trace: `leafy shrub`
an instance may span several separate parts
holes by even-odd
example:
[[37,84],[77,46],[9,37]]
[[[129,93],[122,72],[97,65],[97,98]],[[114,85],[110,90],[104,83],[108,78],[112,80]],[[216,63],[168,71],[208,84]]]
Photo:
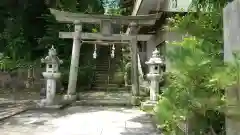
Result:
[[123,85],[124,83],[124,72],[115,72],[113,76],[113,83],[120,85]]
[[[92,83],[92,81],[94,66],[92,65],[87,65],[89,66],[79,67],[78,75],[77,86],[77,87],[86,86],[87,86]],[[65,88],[66,86],[67,88],[69,76],[69,70],[65,70],[62,72],[62,76],[61,80]]]
[[[185,38],[183,42],[178,43],[174,43],[171,45],[175,48],[172,51],[168,52],[168,57],[171,62],[171,70],[167,76],[167,83],[163,89],[163,92],[157,106],[156,105],[155,111],[158,118],[160,126],[165,128],[166,134],[170,134],[175,131],[179,123],[188,119],[194,119],[195,121],[190,121],[191,126],[193,134],[204,134],[210,132],[219,132],[216,134],[221,134],[224,130],[224,123],[220,124],[223,117],[221,110],[224,105],[224,88],[227,87],[228,82],[222,80],[223,77],[227,77],[222,74],[227,69],[224,65],[207,53],[206,53],[202,47],[209,45],[201,40],[193,37]],[[216,126],[216,118],[220,116],[218,121]],[[214,130],[209,130],[213,128],[214,126]],[[196,123],[196,119],[198,120]]]

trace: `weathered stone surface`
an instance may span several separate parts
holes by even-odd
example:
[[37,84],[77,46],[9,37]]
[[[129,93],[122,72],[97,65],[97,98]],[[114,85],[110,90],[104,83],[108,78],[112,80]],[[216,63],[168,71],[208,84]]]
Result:
[[138,96],[132,96],[131,99],[131,104],[135,106],[137,106],[141,104],[141,101],[142,97]]
[[89,91],[87,92],[82,92],[78,93],[78,100],[80,100],[75,103],[78,105],[83,105],[100,106],[132,106],[131,103],[131,93],[128,91]]
[[9,74],[5,72],[0,72],[0,86],[1,88],[5,88],[9,86],[11,79],[11,78],[10,74]]
[[53,111],[55,110],[47,111],[29,111],[13,117],[1,123],[0,130],[1,135],[157,135],[148,115],[141,111],[136,108],[121,108],[111,107],[113,108],[105,107],[87,107],[77,106],[75,107],[71,107],[67,109],[60,111]]
[[33,102],[28,101],[16,103],[16,102],[7,101],[5,102],[1,102],[0,105],[0,121],[4,120],[13,116],[21,113],[28,110],[28,109],[32,107],[33,103]]
[[[238,52],[239,54],[240,48],[240,44],[239,46],[240,40],[240,15],[240,1],[238,0],[234,0],[233,2],[229,3],[228,4],[223,10],[224,35],[224,60],[228,62],[233,62],[234,60],[233,54],[234,52]],[[234,118],[226,117],[226,134],[229,135],[240,135],[240,123],[239,119]],[[226,93],[226,97],[227,101],[234,99],[235,99],[239,100],[234,103],[232,102],[230,104],[227,102],[227,104],[228,106],[232,104],[239,104],[240,91],[238,89],[234,90],[232,89],[228,89]],[[239,87],[240,87],[240,86],[236,86]]]
[[157,101],[144,101],[146,102],[142,102],[141,105],[141,109],[145,111],[152,111],[153,109],[157,103]]
[[240,38],[240,17],[240,4],[239,0],[234,0],[234,1],[228,4],[224,9],[223,21],[224,23],[224,60],[227,61],[232,61],[233,59],[233,55],[231,54],[235,51],[240,51],[240,44],[239,46]]

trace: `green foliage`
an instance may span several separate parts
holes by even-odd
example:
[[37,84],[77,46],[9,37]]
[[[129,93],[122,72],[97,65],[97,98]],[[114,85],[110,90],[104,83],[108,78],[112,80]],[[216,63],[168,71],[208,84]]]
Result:
[[223,58],[220,54],[220,53],[223,48],[223,37],[222,39],[223,31],[223,23],[222,19],[223,15],[223,9],[227,3],[229,1],[225,0],[216,0],[218,1],[212,0],[205,1],[203,0],[193,0],[191,9],[192,7],[197,12],[190,12],[185,15],[182,15],[178,14],[170,19],[169,18],[170,22],[169,25],[171,29],[181,31],[179,32],[187,33],[190,35],[194,36],[201,39],[205,42],[210,42],[206,44],[211,44],[211,46],[207,48],[209,49],[209,54],[214,52],[215,57],[221,59]]
[[[202,49],[203,46],[207,45],[199,39],[192,37],[190,38],[185,38],[183,42],[172,44],[176,48],[167,54],[171,62],[171,72],[167,76],[167,84],[163,89],[163,93],[155,111],[156,111],[157,115],[161,121],[160,122],[166,129],[167,133],[174,131],[178,123],[184,119],[193,117],[197,115],[203,117],[197,124],[198,128],[194,128],[195,134],[200,134],[204,131],[208,132],[209,127],[214,125],[210,122],[216,117],[210,117],[206,115],[208,111],[222,113],[224,112],[220,112],[224,105],[224,90],[230,83],[222,80],[222,78],[228,76],[223,76],[222,72],[226,71],[226,67],[220,64],[218,60],[217,60]],[[216,129],[221,129],[223,125],[219,125]]]
[[124,11],[124,9],[118,8],[112,8],[108,9],[106,14],[110,15],[121,16]]
[[[45,55],[45,52],[49,46],[54,45],[57,49],[62,55],[66,56],[70,53],[71,49],[71,42],[63,41],[58,38],[58,32],[62,29],[69,31],[69,27],[63,26],[58,24],[53,16],[51,15],[47,6],[53,6],[58,9],[78,12],[91,13],[103,13],[103,5],[100,1],[96,0],[83,1],[77,0],[71,0],[55,1],[56,3],[49,3],[49,1],[45,2],[41,0],[29,1],[23,1],[19,3],[10,2],[3,0],[0,5],[2,9],[0,13],[1,22],[4,24],[1,24],[0,33],[1,50],[3,50],[5,55],[9,56],[12,60],[24,59],[27,61],[33,61],[37,59],[41,56]],[[89,9],[93,9],[90,11]]]
[[[78,81],[77,85],[78,87],[85,86],[83,87],[88,87],[88,86],[91,82],[93,78],[92,77],[93,73],[92,75],[94,69],[94,65],[86,65],[88,66],[83,66],[79,67],[78,74]],[[66,85],[68,84],[69,70],[65,70],[63,71],[62,80],[61,78],[62,83]]]
[[179,127],[179,123],[184,122],[188,123],[193,134],[224,134],[225,130],[224,128],[225,122],[224,114],[226,113],[224,106],[228,101],[225,100],[225,90],[231,86],[239,83],[239,60],[237,56],[235,56],[235,63],[224,63],[222,54],[223,46],[223,24],[222,20],[223,14],[222,10],[228,2],[227,0],[193,0],[191,9],[195,10],[197,12],[190,12],[186,14],[178,14],[169,19],[168,27],[172,30],[188,34],[195,37],[185,38],[183,42],[174,43],[170,43],[174,48],[171,52],[167,52],[171,67],[171,71],[167,75],[166,85],[165,86],[159,102],[155,109],[156,115],[162,128],[164,128],[168,135],[176,134],[176,128]]
[[[178,109],[174,106],[175,105],[171,103],[168,98],[164,97],[160,97],[160,100],[155,108],[155,110],[158,122],[159,122],[159,128],[164,129],[165,131],[165,133],[171,133],[176,126],[177,123],[175,122],[179,122],[174,118],[175,114],[175,113],[179,113],[180,111],[181,110],[176,110]],[[180,116],[183,114],[180,114],[182,113],[178,114]]]
[[120,86],[124,84],[124,72],[118,71],[120,72],[115,72],[113,76],[113,82],[114,84],[118,84]]
[[[14,60],[16,60],[20,58],[26,58],[24,59],[29,60],[29,55],[28,51],[26,54],[20,53],[25,50],[22,49],[26,49],[24,47],[24,45],[28,46],[26,41],[23,36],[23,31],[21,28],[18,32],[19,32],[18,34],[20,35],[15,35],[10,31],[8,30],[10,29],[4,29],[6,30],[2,33],[1,38],[3,40],[8,43],[6,46],[6,52],[5,50],[6,55],[13,59]],[[14,31],[17,32],[16,30]]]
[[[93,81],[95,66],[96,61],[94,60],[92,56],[93,46],[89,44],[83,44],[81,48],[82,52],[80,55],[80,64],[78,68],[78,73],[77,90],[79,90],[78,88],[83,86],[84,87],[88,87]],[[67,85],[68,84],[69,70],[69,66],[71,62],[70,57],[67,58],[69,59],[65,58],[64,63],[61,67],[63,72],[63,75],[62,80],[63,84]]]
[[[59,39],[59,31],[73,31],[73,25],[69,24],[64,25],[57,22],[54,16],[50,14],[49,7],[54,8],[61,10],[75,12],[79,13],[94,14],[104,14],[104,5],[103,1],[99,0],[90,0],[86,1],[82,0],[73,0],[49,1],[37,0],[31,1],[23,0],[20,2],[15,2],[6,0],[2,0],[0,4],[1,9],[0,14],[1,23],[0,28],[0,48],[4,55],[4,57],[0,59],[0,68],[4,68],[5,71],[13,72],[11,71],[18,68],[28,68],[32,66],[40,67],[40,58],[44,57],[47,53],[48,49],[53,45],[58,50],[58,56],[65,62],[60,66],[63,73],[63,82],[67,86],[68,78],[70,61],[70,57],[72,49],[72,40],[67,39],[65,40]],[[79,71],[78,85],[85,86],[91,83],[93,75],[94,65],[94,61],[88,58],[92,56],[92,48],[85,50],[83,46],[91,46],[86,44],[82,45],[81,50],[80,64]],[[99,26],[90,24],[88,24],[83,26],[83,31],[86,32],[95,32],[95,33],[99,31]],[[84,59],[91,61],[84,61]],[[90,54],[91,56],[87,56]]]

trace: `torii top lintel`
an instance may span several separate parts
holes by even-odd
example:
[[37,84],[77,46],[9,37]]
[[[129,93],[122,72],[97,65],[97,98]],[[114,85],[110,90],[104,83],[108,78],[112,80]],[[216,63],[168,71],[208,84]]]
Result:
[[133,22],[140,26],[147,26],[154,25],[155,21],[161,16],[161,13],[148,15],[134,16],[120,16],[102,15],[94,15],[88,14],[74,13],[62,11],[57,10],[53,9],[50,8],[50,12],[55,16],[57,21],[64,23],[73,23],[76,21],[78,21],[82,23],[90,23],[97,24],[104,20],[108,20],[112,22],[111,23],[117,24],[128,25]]

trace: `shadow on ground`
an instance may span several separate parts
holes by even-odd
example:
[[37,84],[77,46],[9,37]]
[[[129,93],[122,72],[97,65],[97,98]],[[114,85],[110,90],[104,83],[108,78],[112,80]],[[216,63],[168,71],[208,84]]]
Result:
[[0,129],[1,135],[15,135],[14,132],[17,135],[155,135],[155,131],[151,123],[149,116],[142,112],[137,108],[129,108],[107,107],[96,107],[78,106],[74,106],[60,111],[52,110],[32,111],[28,111],[19,115],[13,117],[2,122],[1,121]]

